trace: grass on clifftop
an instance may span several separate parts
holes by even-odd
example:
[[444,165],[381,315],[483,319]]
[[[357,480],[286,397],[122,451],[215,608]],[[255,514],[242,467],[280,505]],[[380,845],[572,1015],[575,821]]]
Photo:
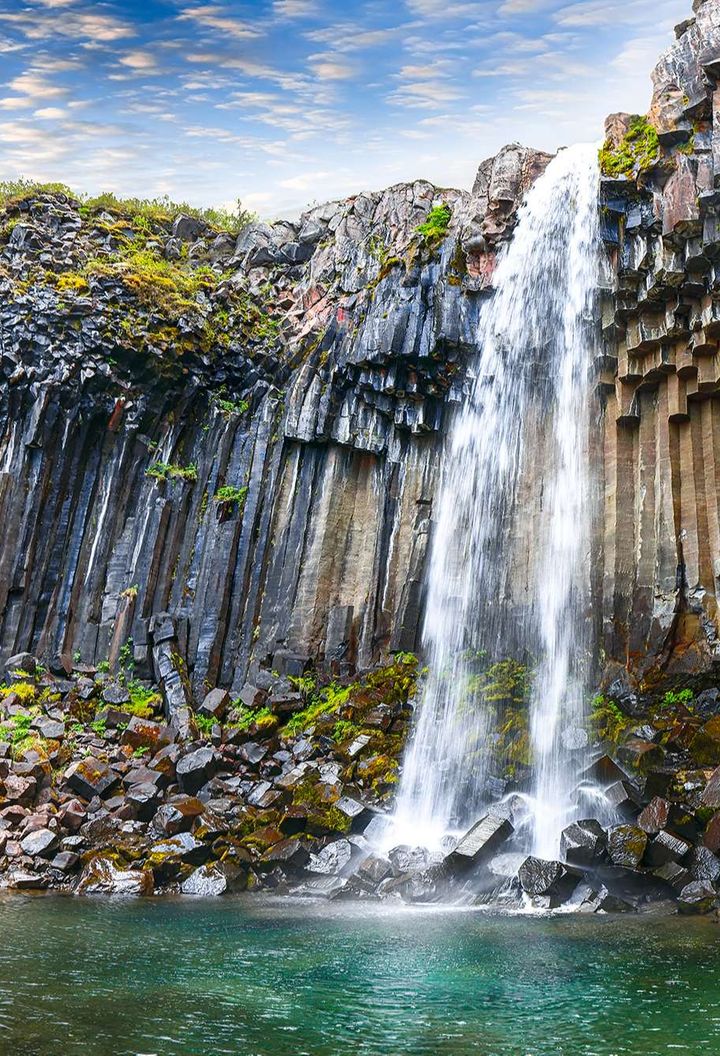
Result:
[[104,211],[121,214],[135,219],[140,218],[169,226],[178,215],[187,215],[204,221],[217,230],[237,234],[256,218],[254,214],[243,208],[239,198],[233,211],[222,207],[197,208],[186,202],[175,202],[166,195],[150,199],[132,197],[122,198],[108,191],[96,196],[78,193],[62,183],[43,183],[21,177],[10,181],[0,181],[0,208],[38,194],[61,194],[80,202],[81,213],[86,216],[96,212]]
[[628,131],[616,148],[607,139],[599,152],[600,167],[603,175],[611,177],[630,176],[634,173],[648,171],[657,160],[659,155],[659,143],[656,130],[643,115],[631,115]]

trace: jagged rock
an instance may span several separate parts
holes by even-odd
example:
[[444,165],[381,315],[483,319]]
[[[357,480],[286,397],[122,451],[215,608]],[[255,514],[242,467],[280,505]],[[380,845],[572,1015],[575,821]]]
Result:
[[592,819],[577,821],[565,828],[561,835],[561,855],[564,860],[573,865],[580,866],[587,866],[602,859],[606,850],[607,842],[605,831],[599,823]]
[[691,849],[687,856],[687,866],[693,880],[704,882],[712,886],[720,880],[720,860],[707,847],[699,846]]
[[667,825],[669,820],[671,809],[671,805],[669,801],[656,795],[650,802],[640,813],[637,820],[638,827],[648,834],[656,833],[664,829]]
[[450,870],[459,871],[487,862],[510,837],[514,830],[508,819],[489,813],[477,821],[460,840],[456,847],[445,859]]
[[154,753],[173,742],[174,736],[172,731],[168,726],[137,716],[133,716],[128,724],[127,728],[122,735],[122,743],[128,744],[135,749],[148,748]]
[[693,881],[682,889],[678,897],[678,909],[681,914],[704,914],[710,912],[716,902],[716,893],[712,887],[702,881]]
[[41,828],[31,832],[20,841],[20,845],[24,853],[32,857],[39,857],[48,858],[52,857],[59,844],[58,834],[47,828]]
[[613,783],[606,788],[604,793],[611,807],[624,817],[633,818],[637,816],[642,806],[642,800],[638,792],[628,781],[621,780]]
[[720,808],[720,767],[718,767],[711,776],[701,796],[701,802],[703,806],[714,808]]
[[191,830],[194,822],[197,818],[203,815],[205,808],[201,801],[195,797],[179,795],[173,798],[158,809],[153,818],[153,827],[159,832],[172,836],[180,832]]
[[107,683],[103,686],[102,693],[103,699],[106,704],[115,706],[124,704],[130,701],[130,693],[126,686],[116,683]]
[[695,762],[702,766],[717,766],[720,762],[720,714],[707,721],[693,739],[690,745],[690,751]]
[[154,884],[152,871],[148,869],[124,869],[119,867],[107,856],[97,855],[84,868],[75,890],[77,894],[88,895],[98,894],[107,895],[139,896],[153,894]]
[[522,888],[529,896],[547,896],[550,901],[550,907],[555,907],[567,901],[580,880],[581,874],[569,868],[560,862],[541,859],[530,855],[522,864],[518,872],[518,878]]
[[223,871],[216,865],[204,865],[199,867],[188,877],[182,883],[180,887],[181,892],[186,895],[193,895],[205,897],[216,896],[226,893],[228,889],[228,880]]
[[203,701],[198,710],[202,714],[212,718],[220,720],[224,717],[231,700],[229,692],[219,688],[212,690],[204,697]]
[[200,748],[180,758],[176,767],[177,780],[181,790],[191,796],[200,789],[214,776],[218,769],[219,762],[217,754],[212,748]]
[[[619,825],[611,828],[608,832],[607,844],[608,854],[613,864],[630,868],[637,868],[642,860],[646,850],[648,839],[647,835],[642,829],[632,825]],[[660,861],[652,864],[662,864]]]
[[264,854],[261,860],[262,863],[268,863],[272,865],[280,864],[295,871],[304,868],[308,863],[310,855],[308,850],[298,838],[288,838],[280,841]]
[[392,866],[389,860],[377,855],[371,855],[363,861],[359,867],[358,872],[361,877],[376,886],[392,874]]
[[54,855],[51,861],[52,868],[63,873],[72,873],[78,868],[80,861],[79,855],[71,851],[64,850]]
[[353,847],[347,839],[341,839],[327,845],[315,854],[311,854],[306,867],[308,872],[333,875],[341,875],[350,863],[353,856]]
[[670,861],[679,861],[690,851],[690,843],[666,831],[661,831],[648,844],[646,855],[647,864],[651,866],[661,866]]
[[64,773],[64,778],[70,788],[85,799],[90,800],[95,796],[104,797],[117,785],[119,779],[117,773],[110,768],[107,764],[92,756],[73,762]]

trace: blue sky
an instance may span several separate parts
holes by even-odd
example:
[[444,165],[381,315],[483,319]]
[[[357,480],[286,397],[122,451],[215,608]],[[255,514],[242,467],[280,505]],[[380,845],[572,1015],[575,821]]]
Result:
[[601,138],[603,116],[615,110],[646,111],[650,95],[650,73],[658,53],[672,41],[672,26],[691,13],[691,0],[250,0],[154,0],[96,3],[85,0],[0,0],[0,179],[19,175],[67,182],[78,189],[150,196],[163,193],[198,204],[228,204],[238,198],[265,217],[290,214],[303,205],[422,176],[444,186],[470,187],[479,162],[513,139],[551,151],[566,143]]

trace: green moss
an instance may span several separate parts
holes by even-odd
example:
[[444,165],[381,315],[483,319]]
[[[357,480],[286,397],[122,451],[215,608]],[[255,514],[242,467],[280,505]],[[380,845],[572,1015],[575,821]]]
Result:
[[634,720],[623,713],[616,703],[608,699],[603,695],[597,695],[592,702],[591,721],[597,734],[600,739],[618,743],[627,729],[633,725]]
[[313,696],[309,705],[301,711],[295,713],[281,731],[282,735],[286,737],[294,737],[323,716],[336,714],[342,706],[346,704],[350,695],[350,687],[342,688],[334,682],[320,690],[317,696]]
[[599,152],[600,167],[603,174],[610,177],[627,176],[647,171],[658,161],[660,147],[656,130],[643,115],[633,115],[630,120],[628,130],[616,148],[607,139]]
[[35,685],[30,682],[21,681],[10,685],[0,685],[0,698],[5,698],[13,694],[17,696],[19,702],[25,706],[34,701],[36,696],[37,689]]
[[233,712],[227,724],[228,728],[242,731],[246,731],[255,725],[259,730],[270,731],[278,725],[278,719],[267,706],[259,708],[252,708],[240,707]]

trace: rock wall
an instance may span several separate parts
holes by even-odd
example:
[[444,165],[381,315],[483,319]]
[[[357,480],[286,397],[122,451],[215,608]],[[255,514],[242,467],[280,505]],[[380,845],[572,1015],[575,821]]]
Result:
[[628,115],[613,115],[607,124],[609,161],[622,165],[622,150],[636,153],[632,170],[606,177],[603,190],[604,222],[617,283],[606,298],[604,318],[605,354],[598,367],[603,408],[605,524],[602,550],[604,646],[609,676],[626,668],[634,678],[651,682],[664,672],[705,671],[720,659],[718,596],[720,576],[720,93],[720,7],[712,0],[695,2],[695,16],[677,27],[675,44],[662,56],[653,76],[654,94],[648,118],[657,133],[657,147],[643,153],[635,147],[646,133],[626,136],[632,122]]
[[[489,288],[496,248],[511,228],[518,202],[549,157],[513,145],[482,165],[472,193],[438,189],[423,181],[313,209],[296,224],[251,225],[235,240],[185,216],[168,225],[86,208],[62,195],[37,194],[9,203],[0,218],[0,524],[0,651],[4,657],[25,650],[67,668],[69,658],[113,663],[131,638],[137,671],[173,685],[177,706],[219,684],[238,690],[265,669],[297,674],[310,658],[339,667],[369,666],[388,650],[413,649],[417,643],[426,555],[443,425],[463,394],[481,303]],[[417,231],[439,202],[450,206],[451,220],[439,235]]]

